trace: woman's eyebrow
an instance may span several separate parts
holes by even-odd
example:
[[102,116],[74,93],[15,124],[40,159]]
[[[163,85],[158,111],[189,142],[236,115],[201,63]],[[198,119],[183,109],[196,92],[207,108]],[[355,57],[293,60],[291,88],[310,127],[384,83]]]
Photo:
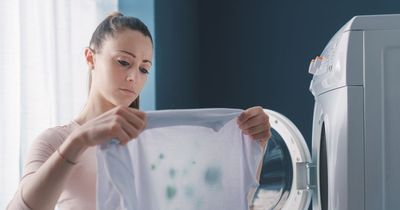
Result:
[[[138,57],[134,54],[128,51],[122,50],[117,50],[119,51],[130,55],[135,58],[136,58]],[[153,63],[149,60],[145,59],[144,58],[143,62],[147,62],[151,64]]]

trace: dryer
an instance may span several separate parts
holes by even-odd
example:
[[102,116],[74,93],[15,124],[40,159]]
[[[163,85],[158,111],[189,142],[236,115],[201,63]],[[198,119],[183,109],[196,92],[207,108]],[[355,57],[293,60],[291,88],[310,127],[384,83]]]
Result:
[[312,147],[310,152],[304,139],[294,124],[284,116],[271,110],[264,110],[270,117],[272,135],[267,147],[260,179],[260,185],[254,196],[251,209],[257,210],[276,209],[308,209],[311,204],[314,209],[362,210],[393,209],[400,209],[400,179],[400,99],[400,15],[373,15],[369,16],[356,16],[344,25],[331,39],[321,54],[310,62],[309,72],[314,75],[309,88],[315,99],[312,133]]

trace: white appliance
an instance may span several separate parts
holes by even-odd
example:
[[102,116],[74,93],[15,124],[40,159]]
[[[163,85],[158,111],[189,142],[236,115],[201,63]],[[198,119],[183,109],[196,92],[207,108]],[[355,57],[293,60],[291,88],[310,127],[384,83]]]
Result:
[[252,210],[264,209],[308,209],[312,202],[313,209],[362,210],[400,209],[400,129],[400,15],[376,15],[374,16],[355,16],[334,35],[320,56],[311,61],[309,71],[314,75],[310,85],[310,89],[315,98],[312,138],[312,148],[311,155],[301,134],[291,121],[280,114],[269,110],[265,110],[270,116],[273,135],[268,144],[261,176],[260,186],[254,198]]

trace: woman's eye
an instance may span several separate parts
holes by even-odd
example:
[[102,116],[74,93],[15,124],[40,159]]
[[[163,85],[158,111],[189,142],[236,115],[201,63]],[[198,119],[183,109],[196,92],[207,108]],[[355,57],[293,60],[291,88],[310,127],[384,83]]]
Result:
[[140,72],[144,73],[145,74],[149,74],[149,71],[147,69],[143,68],[139,68]]
[[123,66],[125,67],[131,65],[126,61],[122,60],[118,60],[118,63]]

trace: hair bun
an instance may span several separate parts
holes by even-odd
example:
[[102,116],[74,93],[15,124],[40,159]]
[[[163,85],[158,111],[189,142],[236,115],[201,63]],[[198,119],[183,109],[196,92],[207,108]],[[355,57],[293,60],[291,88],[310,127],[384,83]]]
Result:
[[121,12],[115,11],[111,13],[108,15],[108,18],[116,17],[120,17],[124,16]]

